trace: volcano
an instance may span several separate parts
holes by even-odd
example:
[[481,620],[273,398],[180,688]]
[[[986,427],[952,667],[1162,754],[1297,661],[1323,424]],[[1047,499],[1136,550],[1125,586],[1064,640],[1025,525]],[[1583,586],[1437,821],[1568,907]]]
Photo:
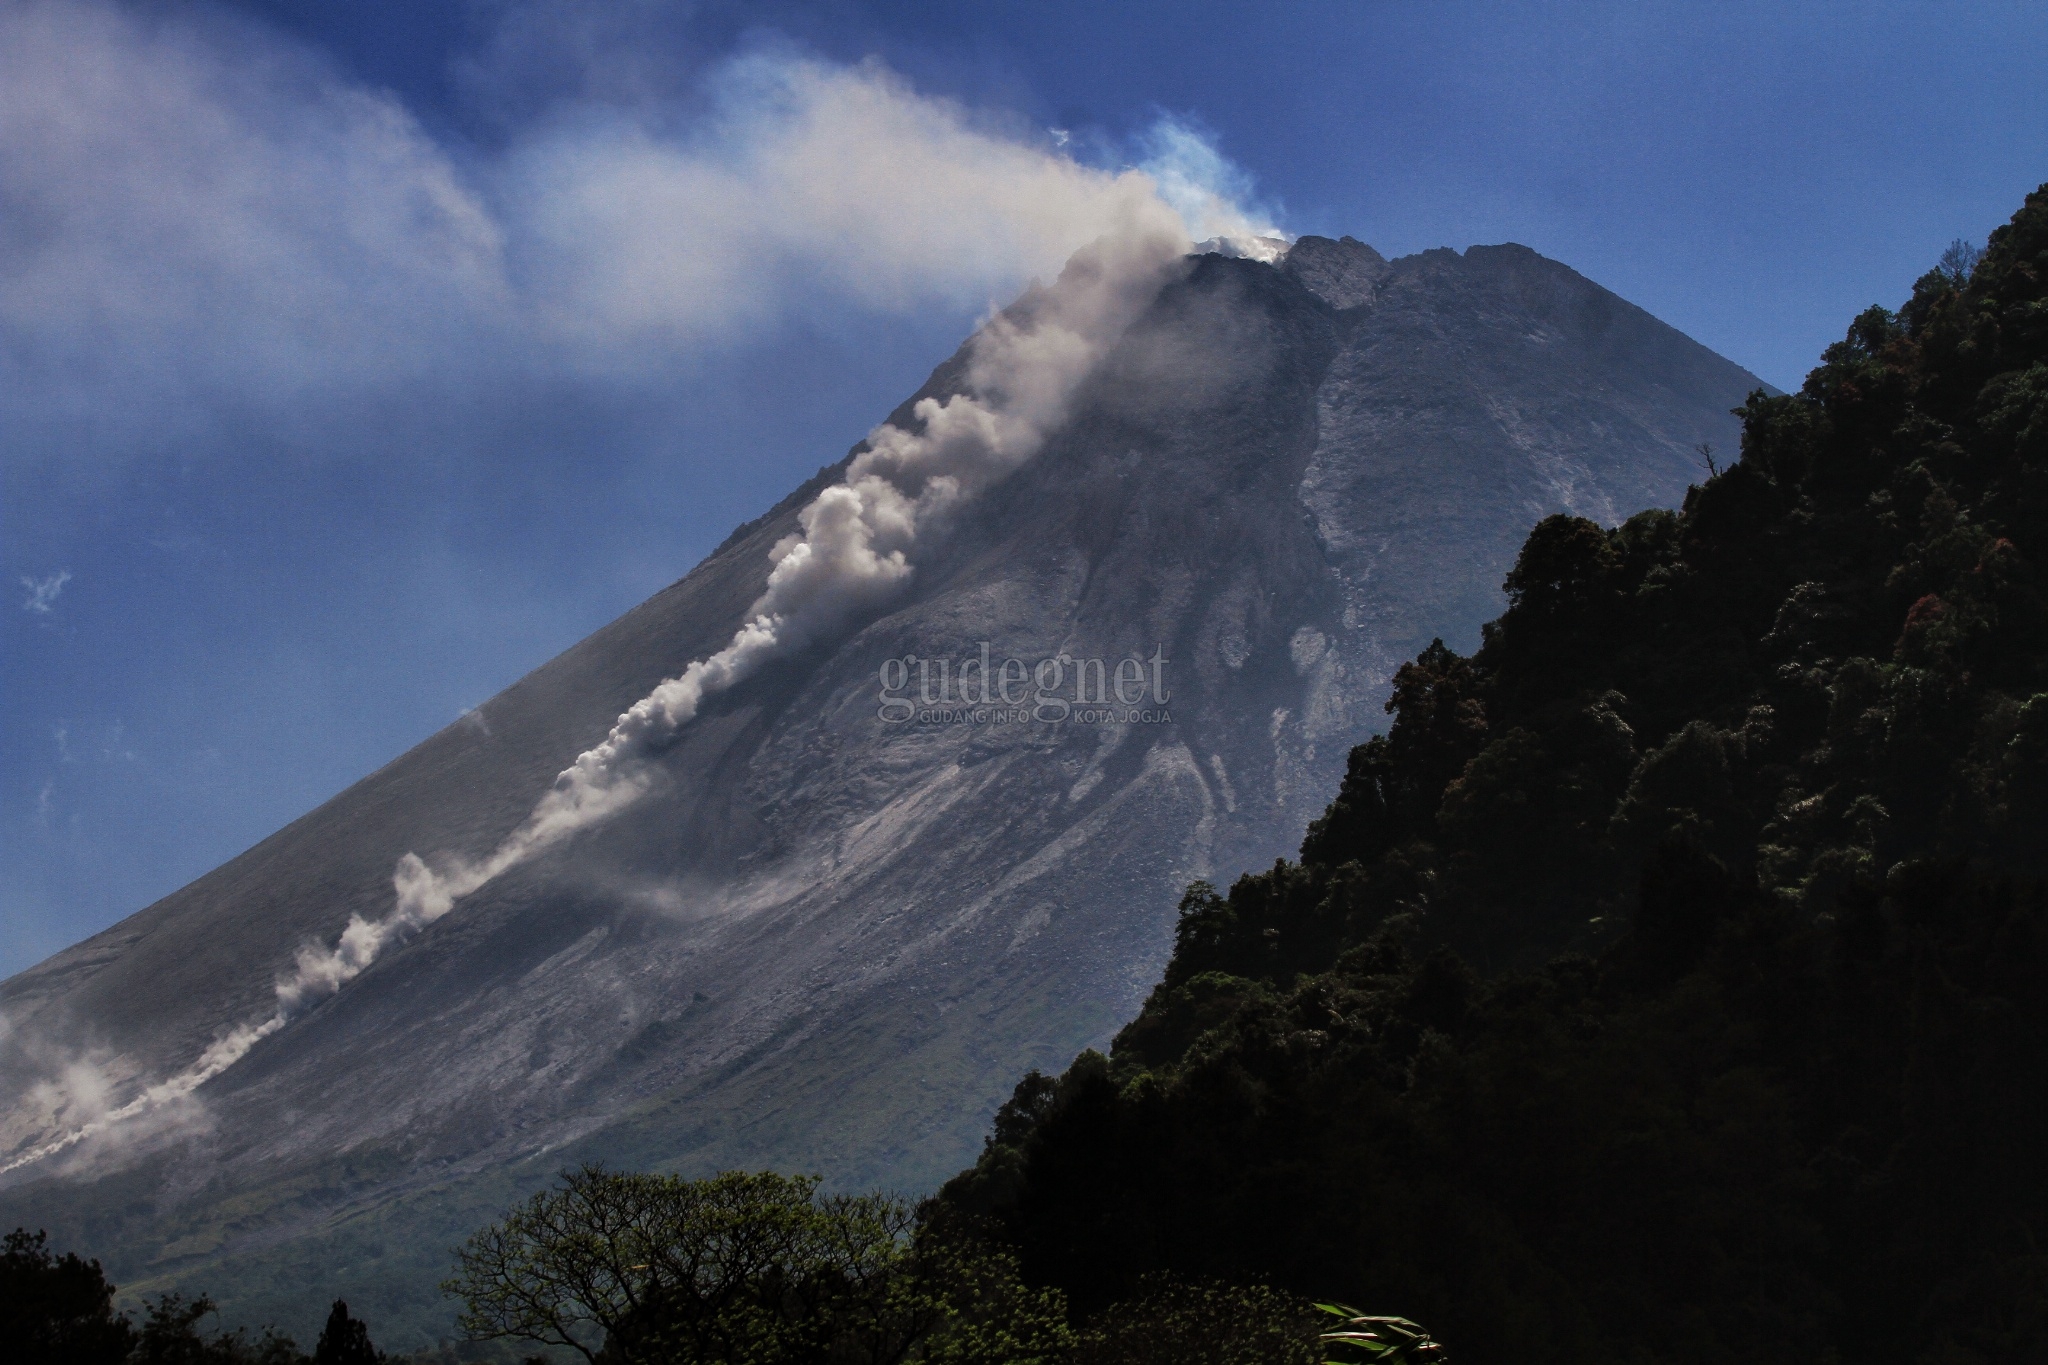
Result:
[[[276,980],[301,948],[390,909],[393,865],[406,852],[480,858],[520,823],[561,768],[602,738],[622,710],[734,636],[804,506],[845,473],[842,460],[730,538],[684,578],[329,802],[193,884],[1,985],[0,1158],[0,1222],[47,1227],[132,1289],[205,1289],[234,1321],[273,1321],[300,1334],[340,1294],[395,1348],[452,1333],[452,1309],[436,1292],[451,1244],[562,1167],[590,1160],[700,1172],[740,1165],[821,1172],[836,1185],[928,1189],[972,1159],[993,1109],[1027,1068],[1059,1068],[1133,1014],[1170,951],[1177,900],[1190,880],[1226,881],[1289,854],[1336,789],[1348,750],[1379,727],[1393,669],[1435,637],[1469,651],[1526,531],[1555,511],[1607,522],[1682,500],[1708,449],[1735,451],[1737,406],[1761,381],[1564,266],[1514,244],[1386,259],[1359,241],[1305,237],[1273,263],[1212,253],[1189,258],[1083,382],[1068,417],[1032,459],[961,512],[900,595],[841,634],[786,653],[717,697],[658,755],[645,799],[487,884],[195,1089],[42,1159],[22,1160],[82,1120],[188,1068],[228,1031],[271,1010]],[[890,419],[911,426],[917,400],[958,391],[964,349]]]

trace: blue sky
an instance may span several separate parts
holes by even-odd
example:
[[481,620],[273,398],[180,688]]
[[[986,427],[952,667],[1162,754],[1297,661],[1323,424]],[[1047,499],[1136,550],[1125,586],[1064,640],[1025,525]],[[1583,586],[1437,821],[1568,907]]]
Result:
[[[218,6],[0,3],[0,494],[0,973],[11,973],[172,891],[317,804],[688,569],[708,548],[864,433],[1057,245],[1002,184],[1068,153],[1106,173],[1144,159],[1162,117],[1197,131],[1242,174],[1227,186],[1290,232],[1352,233],[1392,254],[1513,239],[1564,261],[1786,388],[1863,305],[1898,301],[1953,237],[1980,241],[2048,171],[2048,9],[2032,4],[1186,4],[550,4],[281,0]],[[860,111],[937,163],[804,158],[774,139],[789,100]]]

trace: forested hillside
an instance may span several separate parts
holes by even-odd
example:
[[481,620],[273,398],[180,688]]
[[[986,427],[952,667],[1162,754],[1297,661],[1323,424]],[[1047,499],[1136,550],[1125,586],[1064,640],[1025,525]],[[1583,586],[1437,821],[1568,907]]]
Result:
[[1739,460],[1717,452],[1680,513],[1645,512],[1615,529],[1557,516],[1536,528],[1506,584],[1510,605],[1470,659],[1435,645],[1400,670],[1388,733],[1355,750],[1341,794],[1309,832],[1297,862],[1185,897],[1172,965],[1108,1057],[1085,1053],[1062,1078],[1028,1077],[1001,1113],[980,1163],[947,1187],[952,1205],[992,1216],[1018,1245],[1026,1278],[1064,1289],[1079,1310],[1124,1296],[1150,1271],[1270,1281],[1427,1321],[1459,1361],[2037,1362],[2048,1358],[2048,609],[2039,563],[2048,551],[2048,186],[1981,254],[1955,250],[1898,312],[1869,309],[1794,395],[1750,399]]

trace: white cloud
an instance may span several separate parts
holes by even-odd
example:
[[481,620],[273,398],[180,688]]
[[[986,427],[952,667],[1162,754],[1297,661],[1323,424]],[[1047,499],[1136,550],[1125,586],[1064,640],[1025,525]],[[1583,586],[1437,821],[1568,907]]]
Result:
[[448,365],[466,330],[504,306],[501,227],[450,160],[390,98],[348,86],[300,53],[246,31],[185,25],[167,13],[145,16],[90,3],[11,5],[0,19],[0,212],[10,269],[0,279],[0,335],[8,352],[0,377],[7,406],[87,413],[108,399],[240,404],[278,399],[333,378],[378,380]]
[[[1044,134],[1011,131],[953,103],[921,96],[880,65],[838,66],[788,55],[750,55],[713,69],[682,114],[674,101],[559,107],[488,153],[438,143],[392,95],[358,86],[273,35],[159,10],[143,15],[87,0],[31,0],[0,12],[0,319],[0,409],[23,435],[9,458],[31,458],[50,422],[130,423],[137,442],[176,415],[224,411],[289,419],[309,393],[468,385],[481,378],[550,373],[658,379],[686,352],[806,311],[849,307],[884,314],[985,305],[1056,271],[1070,253],[1159,201],[1153,175],[1083,166]],[[1198,239],[1232,189],[1229,166],[1175,124],[1153,138],[1153,164]]]
[[35,614],[44,615],[51,614],[62,591],[72,576],[68,569],[41,577],[22,576],[19,581],[26,594],[23,600],[23,609]]
[[[1220,153],[1211,138],[1189,119],[1166,115],[1158,119],[1140,136],[1141,169],[1152,178],[1160,198],[1176,210],[1196,240],[1242,234],[1250,213],[1267,220],[1275,216],[1257,205],[1251,176]],[[1265,236],[1275,231],[1266,227]]]

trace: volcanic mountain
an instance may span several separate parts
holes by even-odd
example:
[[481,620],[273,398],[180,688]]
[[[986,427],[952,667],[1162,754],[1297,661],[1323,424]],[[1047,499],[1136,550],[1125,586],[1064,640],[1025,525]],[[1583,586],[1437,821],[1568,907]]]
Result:
[[[962,511],[899,595],[843,632],[791,650],[714,698],[658,757],[645,799],[493,879],[195,1089],[4,1176],[0,1221],[45,1226],[132,1286],[206,1289],[237,1319],[304,1326],[340,1292],[396,1347],[432,1339],[453,1317],[435,1291],[450,1244],[563,1165],[592,1159],[702,1171],[742,1164],[824,1172],[836,1184],[928,1188],[972,1159],[992,1109],[1027,1067],[1059,1067],[1133,1013],[1170,950],[1176,901],[1191,879],[1227,880],[1289,853],[1336,788],[1348,749],[1377,728],[1392,669],[1436,636],[1469,649],[1528,528],[1558,510],[1607,521],[1682,498],[1706,447],[1735,448],[1734,408],[1760,381],[1564,266],[1514,244],[1386,259],[1358,241],[1305,237],[1274,264],[1213,253],[1188,259],[1091,372],[1037,455]],[[1,986],[0,1165],[60,1138],[93,1101],[105,1110],[190,1067],[231,1028],[265,1016],[296,952],[387,912],[401,854],[482,857],[522,821],[554,777],[652,687],[731,641],[804,508],[846,473],[843,461],[734,534],[683,579],[241,857]],[[914,428],[920,399],[959,391],[965,349],[891,419]]]

